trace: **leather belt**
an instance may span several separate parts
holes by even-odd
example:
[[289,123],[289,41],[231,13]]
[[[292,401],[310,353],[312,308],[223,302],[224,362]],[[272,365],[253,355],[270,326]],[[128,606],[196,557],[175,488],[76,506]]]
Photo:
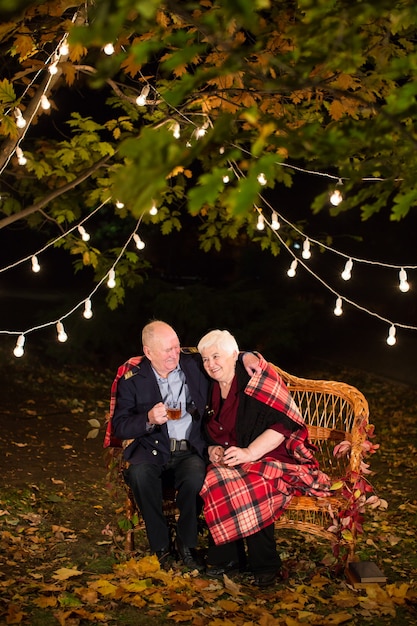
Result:
[[181,440],[171,438],[170,441],[170,451],[172,452],[185,451],[190,449],[190,446],[189,441],[183,439]]

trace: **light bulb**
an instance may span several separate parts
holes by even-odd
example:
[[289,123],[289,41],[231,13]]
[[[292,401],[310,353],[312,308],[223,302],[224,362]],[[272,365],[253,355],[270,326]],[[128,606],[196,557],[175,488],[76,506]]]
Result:
[[257,223],[256,228],[261,231],[262,230],[264,230],[265,226],[264,220],[264,216],[261,214],[259,214]]
[[115,277],[115,270],[112,268],[109,272],[108,276],[108,280],[107,285],[109,288],[114,288],[116,284]]
[[84,310],[83,315],[85,319],[91,319],[93,315],[91,301],[92,300],[88,299],[85,302],[85,306]]
[[226,175],[228,174],[224,175],[222,179],[224,181],[222,182],[226,184],[230,182],[230,179],[228,175]]
[[40,270],[41,269],[36,256],[34,254],[31,259],[32,266],[32,270],[34,273],[38,273]]
[[87,242],[90,238],[90,234],[86,232],[85,228],[81,225],[79,225],[78,228],[78,232],[79,232],[81,236],[83,241]]
[[140,94],[136,99],[136,104],[139,106],[145,106],[146,104],[148,95],[150,90],[150,86],[149,85],[145,85],[142,89]]
[[290,278],[295,277],[296,273],[296,269],[298,264],[298,260],[294,259],[291,264],[289,270],[288,268],[287,274]]
[[180,126],[178,122],[177,122],[172,126],[172,130],[174,138],[179,139],[180,137]]
[[154,216],[157,215],[158,211],[158,209],[155,204],[154,202],[150,210],[149,211],[150,215]]
[[394,325],[391,325],[388,336],[386,340],[387,344],[391,346],[395,345],[396,341],[396,329]]
[[219,149],[219,154],[222,155],[224,154],[225,150],[224,146],[221,146]]
[[343,201],[343,197],[339,189],[335,189],[332,193],[330,197],[330,201],[332,205],[337,206]]
[[56,75],[58,72],[57,61],[54,61],[49,67],[49,73],[52,75]]
[[60,46],[59,51],[60,56],[67,56],[69,53],[69,48],[68,43],[65,42]]
[[51,105],[46,95],[44,93],[41,97],[41,99],[40,103],[43,110],[46,110],[50,109]]
[[400,281],[399,288],[401,292],[408,292],[410,288],[410,286],[407,280],[407,274],[403,267],[400,271],[399,274],[399,279]]
[[273,230],[277,230],[280,228],[280,224],[279,222],[277,213],[275,211],[272,213],[271,220],[271,227]]
[[208,126],[209,125],[208,120],[206,120],[201,127],[197,128],[195,132],[197,139],[201,138],[206,134]]
[[341,316],[343,312],[342,305],[342,298],[340,297],[339,296],[336,300],[336,306],[335,304],[334,314],[337,316]]
[[64,329],[62,322],[57,322],[56,328],[57,330],[57,338],[59,342],[63,342],[62,343],[67,341],[68,337]]
[[303,245],[302,256],[305,259],[309,259],[311,258],[310,243],[307,237],[304,241]]
[[27,160],[22,150],[18,145],[16,148],[16,157],[17,155],[19,165],[25,165],[27,162]]
[[145,245],[145,244],[141,239],[137,233],[136,232],[133,236],[133,238],[136,244],[136,247],[140,250],[144,249]]
[[16,108],[14,112],[15,112],[16,122],[17,127],[21,129],[26,127],[27,123],[25,119],[22,114],[21,110],[18,108]]
[[114,47],[112,43],[107,43],[103,48],[104,53],[109,56],[113,55],[115,51]]
[[118,200],[116,202],[116,206],[119,210],[120,209],[124,207],[124,203]]
[[258,182],[262,185],[266,185],[267,181],[266,177],[265,177],[264,173],[260,173],[257,178]]
[[353,266],[353,262],[352,259],[349,259],[346,263],[343,271],[341,274],[342,279],[346,280],[344,281],[350,280],[351,276],[351,271]]
[[23,356],[24,352],[24,348],[25,338],[23,334],[22,334],[18,337],[14,351],[13,349],[14,356],[19,357]]

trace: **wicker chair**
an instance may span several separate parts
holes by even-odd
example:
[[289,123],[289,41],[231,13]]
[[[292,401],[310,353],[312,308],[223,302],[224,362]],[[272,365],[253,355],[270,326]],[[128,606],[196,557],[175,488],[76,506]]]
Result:
[[[354,387],[346,383],[327,380],[316,380],[301,378],[290,374],[272,364],[285,382],[307,425],[311,442],[317,447],[316,457],[319,462],[321,470],[325,472],[336,482],[351,477],[360,476],[364,450],[363,444],[367,437],[367,432],[369,413],[368,403],[362,393]],[[321,537],[334,544],[345,545],[347,552],[346,558],[347,562],[355,559],[356,531],[352,527],[349,541],[345,540],[341,535],[328,530],[333,524],[334,518],[338,518],[351,504],[347,498],[340,494],[327,498],[318,498],[306,496],[294,497],[282,515],[275,523],[275,529],[290,528]],[[343,441],[347,441],[351,443],[350,453],[342,457],[336,457],[333,453],[335,446]]]
[[[308,427],[310,440],[317,448],[316,458],[319,462],[321,470],[328,474],[335,482],[343,480],[350,476],[360,475],[364,449],[363,444],[366,439],[369,413],[368,404],[362,393],[354,387],[346,383],[327,380],[317,380],[301,378],[288,373],[271,363],[285,382]],[[318,536],[329,541],[338,548],[344,545],[346,549],[346,563],[355,559],[356,531],[352,529],[349,540],[344,539],[342,535],[328,530],[351,504],[343,494],[339,494],[326,498],[318,498],[307,496],[294,497],[282,515],[275,523],[276,530],[288,528]],[[129,527],[126,533],[125,549],[129,551],[134,550],[134,531],[143,528],[144,524],[131,493],[124,482],[122,477],[125,466],[120,449],[112,451],[113,473],[115,468],[126,491],[126,515]],[[173,526],[177,515],[175,504],[175,494],[171,490],[164,501],[165,514]],[[343,441],[348,441],[351,445],[349,453],[342,457],[338,457],[333,454],[334,447]]]

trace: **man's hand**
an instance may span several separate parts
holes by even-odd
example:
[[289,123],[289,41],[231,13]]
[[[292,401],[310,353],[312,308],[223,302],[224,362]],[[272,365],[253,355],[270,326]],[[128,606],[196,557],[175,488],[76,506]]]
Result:
[[210,462],[214,463],[218,463],[222,462],[223,459],[224,449],[222,446],[218,445],[210,445],[212,446],[208,446],[208,453]]
[[250,376],[261,373],[263,371],[259,365],[260,360],[254,353],[250,352],[245,352],[242,357],[242,361],[245,368],[247,372]]
[[165,424],[168,420],[165,406],[162,402],[158,402],[148,413],[148,421],[150,424],[159,425]]

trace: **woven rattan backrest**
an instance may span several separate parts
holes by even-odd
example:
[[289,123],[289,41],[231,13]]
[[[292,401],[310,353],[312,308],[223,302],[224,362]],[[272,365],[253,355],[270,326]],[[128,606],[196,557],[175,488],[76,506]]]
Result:
[[[354,387],[345,383],[337,381],[305,379],[289,374],[275,365],[271,364],[284,380],[308,427],[310,439],[317,447],[316,456],[320,464],[321,469],[334,478],[339,478],[343,476],[350,470],[355,471],[359,469],[362,444],[366,437],[366,427],[368,423],[369,411],[368,404],[362,393]],[[342,441],[348,441],[352,444],[351,453],[338,459],[333,454],[334,447]]]

